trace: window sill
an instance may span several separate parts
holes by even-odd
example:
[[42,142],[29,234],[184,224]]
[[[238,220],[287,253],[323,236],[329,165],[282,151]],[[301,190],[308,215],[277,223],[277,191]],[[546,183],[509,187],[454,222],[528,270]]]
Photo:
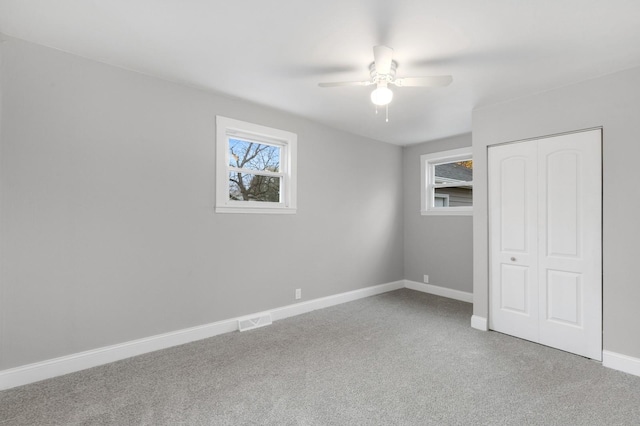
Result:
[[421,211],[421,216],[472,216],[474,211],[470,209],[468,210],[464,210],[425,210]]
[[237,207],[219,206],[215,208],[215,213],[252,214],[297,214],[297,208],[276,208],[254,207]]

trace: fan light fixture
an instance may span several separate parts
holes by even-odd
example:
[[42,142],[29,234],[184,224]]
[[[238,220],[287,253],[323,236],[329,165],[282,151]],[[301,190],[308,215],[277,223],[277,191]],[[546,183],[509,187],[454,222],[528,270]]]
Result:
[[371,100],[375,105],[379,106],[383,106],[387,105],[392,101],[393,97],[393,92],[385,85],[380,84],[376,89],[371,92]]
[[397,87],[443,87],[451,84],[453,78],[449,75],[421,77],[414,77],[396,78],[397,62],[393,60],[393,49],[387,46],[379,45],[373,47],[374,58],[374,62],[369,65],[370,79],[362,81],[351,81],[319,83],[320,87],[368,86],[377,86],[371,93],[371,101],[376,107],[376,115],[378,112],[378,106],[384,106],[386,110],[386,120],[388,123],[388,106],[393,98],[393,92],[389,89],[388,85],[393,85]]

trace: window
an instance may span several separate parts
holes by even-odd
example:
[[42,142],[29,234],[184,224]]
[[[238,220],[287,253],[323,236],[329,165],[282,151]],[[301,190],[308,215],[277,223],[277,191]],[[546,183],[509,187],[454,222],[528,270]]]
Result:
[[216,116],[217,133],[216,212],[223,213],[296,213],[296,151],[297,135],[293,133],[219,116]]
[[471,152],[471,147],[432,154],[421,155],[422,198],[421,211],[423,215],[472,215],[473,181],[473,164]]

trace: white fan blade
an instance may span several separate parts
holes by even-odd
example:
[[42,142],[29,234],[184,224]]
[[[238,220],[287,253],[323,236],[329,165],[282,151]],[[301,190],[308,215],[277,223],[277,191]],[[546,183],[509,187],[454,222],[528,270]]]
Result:
[[452,81],[452,76],[448,75],[443,76],[416,77],[402,78],[396,79],[391,83],[400,87],[439,87],[448,86]]
[[337,82],[319,83],[318,86],[323,87],[332,87],[353,86],[367,86],[373,84],[371,81],[354,81],[350,82]]
[[390,73],[392,60],[393,56],[393,49],[386,46],[381,45],[373,47],[374,53],[375,69],[377,73],[383,75],[387,75]]

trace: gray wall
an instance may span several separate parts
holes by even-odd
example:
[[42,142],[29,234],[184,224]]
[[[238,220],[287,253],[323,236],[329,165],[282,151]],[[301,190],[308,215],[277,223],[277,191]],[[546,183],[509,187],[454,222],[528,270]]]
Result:
[[474,315],[487,318],[488,313],[487,146],[494,144],[595,127],[603,126],[603,341],[603,349],[640,358],[640,289],[637,267],[638,243],[640,239],[640,222],[637,215],[640,210],[640,190],[638,184],[638,159],[640,155],[640,138],[638,128],[640,113],[640,67],[517,100],[475,110],[473,115],[474,175]]
[[404,218],[405,223],[404,236],[404,273],[406,279],[423,283],[423,275],[428,274],[431,284],[467,292],[472,292],[473,273],[472,268],[472,216],[422,216],[420,212],[421,191],[420,186],[420,155],[471,146],[471,133],[406,147],[403,149],[404,181]]
[[[1,87],[0,179],[1,287],[0,370],[16,366],[294,303],[294,288],[302,288],[303,301],[403,278],[402,148],[339,132],[282,112],[149,77],[10,38],[2,46]],[[298,215],[214,214],[215,162],[215,118],[217,114],[298,133]]]

